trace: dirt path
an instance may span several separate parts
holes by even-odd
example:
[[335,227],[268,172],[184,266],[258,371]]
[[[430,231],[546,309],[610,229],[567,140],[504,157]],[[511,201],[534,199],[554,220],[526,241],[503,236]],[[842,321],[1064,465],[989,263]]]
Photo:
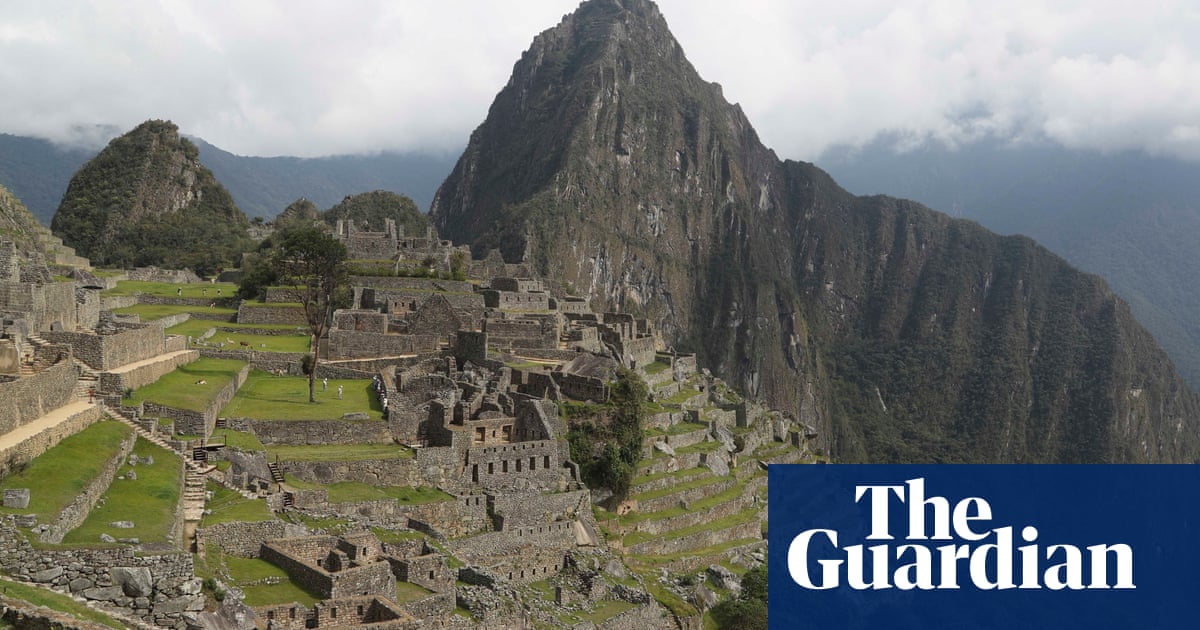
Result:
[[93,405],[85,401],[73,402],[58,408],[45,415],[6,434],[0,435],[0,451],[6,450],[19,444],[46,429],[58,425],[71,417],[86,410]]

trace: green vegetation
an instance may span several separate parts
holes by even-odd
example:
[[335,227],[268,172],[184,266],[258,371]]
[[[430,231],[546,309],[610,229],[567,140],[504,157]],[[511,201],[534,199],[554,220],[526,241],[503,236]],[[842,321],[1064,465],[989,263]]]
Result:
[[[308,335],[273,335],[251,334],[236,332],[219,331],[206,342],[210,346],[224,344],[222,349],[229,350],[247,349],[262,352],[297,353],[307,353],[311,348],[311,341]],[[192,347],[198,347],[195,342]]]
[[217,328],[217,335],[223,332],[231,332],[236,333],[246,329],[268,330],[287,331],[305,335],[306,327],[284,324],[241,324],[233,322],[209,320],[198,318],[192,318],[186,321],[166,329],[165,333],[185,336],[200,337],[210,329]]
[[142,321],[150,321],[183,313],[198,314],[212,316],[222,316],[233,317],[238,313],[236,309],[221,307],[178,305],[165,304],[137,304],[112,310],[114,313],[139,316]]
[[353,221],[361,230],[365,222],[367,230],[379,232],[384,231],[385,219],[392,219],[407,237],[424,237],[427,229],[430,225],[428,219],[409,197],[388,191],[377,190],[345,197],[341,202],[325,211],[322,217],[327,224],[334,226],[338,220]]
[[68,437],[32,461],[23,469],[0,480],[0,489],[29,488],[31,493],[28,509],[0,508],[0,513],[37,513],[41,523],[51,522],[100,472],[106,463],[118,453],[121,443],[133,430],[124,424],[113,420],[105,420],[95,423],[75,435]]
[[267,447],[267,455],[269,460],[294,461],[327,462],[399,459],[410,459],[414,456],[411,450],[395,444],[343,444],[339,445],[276,445]]
[[[246,604],[252,606],[286,604],[294,601],[306,606],[311,606],[320,601],[317,596],[305,590],[299,585],[293,582],[284,570],[264,560],[243,558],[218,552],[214,553],[210,552],[209,566],[210,570],[215,559],[218,567],[223,566],[230,582],[244,591]],[[274,584],[255,584],[269,578],[279,581]],[[210,547],[219,547],[215,544]]]
[[[277,377],[260,370],[252,370],[244,384],[226,407],[220,412],[221,416],[260,419],[315,420],[339,420],[345,413],[366,412],[371,421],[383,420],[383,411],[370,380],[352,380],[330,379],[327,391],[317,386],[315,402],[308,402],[308,378],[287,376]],[[343,390],[342,400],[337,398],[337,391],[339,385]]]
[[200,298],[213,299],[220,297],[233,297],[237,289],[237,285],[230,283],[178,283],[120,280],[113,289],[108,289],[101,292],[102,296],[127,296],[144,295],[164,297]]
[[111,628],[120,629],[127,628],[126,624],[119,621],[64,594],[27,584],[0,578],[0,589],[3,593],[3,597],[21,600],[37,606],[43,606],[50,609],[68,614],[76,618],[88,621]]
[[200,526],[207,527],[221,523],[238,521],[255,522],[273,520],[274,516],[269,509],[264,500],[248,499],[236,492],[214,482],[209,481],[206,485],[206,489],[213,493],[213,498],[205,504],[208,511],[202,518]]
[[210,437],[209,443],[224,444],[230,447],[240,449],[244,451],[266,451],[265,447],[257,437],[250,433],[228,429],[215,429]]
[[[63,543],[97,543],[104,532],[115,538],[137,538],[143,543],[167,543],[171,531],[183,481],[182,462],[175,453],[138,437],[133,453],[140,458],[153,457],[154,463],[129,466],[127,462],[118,468],[118,478],[135,471],[137,479],[114,479],[98,505],[92,509],[83,523],[64,537]],[[115,521],[131,521],[135,527],[127,529],[116,529],[109,524]]]
[[397,580],[396,603],[403,604],[426,598],[434,592],[418,585],[408,582]]
[[742,590],[737,598],[724,600],[711,609],[711,615],[721,629],[732,629],[765,630],[768,626],[767,619],[768,585],[766,564],[748,570],[742,577]]
[[150,120],[113,141],[74,175],[51,224],[54,233],[94,263],[125,268],[152,265],[175,269],[188,268],[207,276],[237,263],[241,254],[252,246],[247,235],[248,222],[227,191],[199,161],[198,150],[192,142],[180,136],[174,123]]
[[328,500],[333,503],[374,501],[392,499],[403,505],[410,505],[439,502],[453,500],[453,496],[435,488],[423,486],[375,486],[365,483],[350,481],[324,485],[302,481],[286,473],[285,478],[289,485],[298,489],[325,489],[328,494]]
[[647,375],[656,375],[668,370],[671,369],[671,365],[668,363],[656,360],[643,368]]
[[618,372],[617,380],[610,390],[610,399],[607,405],[610,412],[607,423],[598,420],[573,423],[567,435],[572,459],[580,463],[583,479],[589,486],[610,488],[618,497],[626,494],[636,471],[636,463],[640,458],[644,437],[643,423],[649,388],[637,373],[622,367]]
[[154,402],[169,407],[197,411],[205,411],[224,387],[234,379],[245,363],[238,360],[201,358],[191,363],[180,366],[153,383],[135,390],[128,404],[135,405],[144,401]]

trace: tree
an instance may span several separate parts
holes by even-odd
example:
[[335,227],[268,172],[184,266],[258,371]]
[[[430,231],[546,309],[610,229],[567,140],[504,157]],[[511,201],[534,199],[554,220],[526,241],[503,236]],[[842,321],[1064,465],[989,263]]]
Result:
[[284,234],[279,246],[271,255],[270,262],[280,285],[295,287],[303,306],[311,338],[311,369],[309,373],[309,402],[315,402],[315,382],[320,353],[320,340],[328,330],[332,320],[332,313],[339,288],[346,280],[347,273],[345,266],[347,251],[344,245],[331,235],[316,227],[304,226],[289,231]]

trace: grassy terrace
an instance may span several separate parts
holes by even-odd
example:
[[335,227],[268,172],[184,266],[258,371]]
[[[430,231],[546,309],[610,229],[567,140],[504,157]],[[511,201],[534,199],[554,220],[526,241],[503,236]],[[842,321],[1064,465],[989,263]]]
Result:
[[221,523],[238,521],[247,522],[257,522],[273,520],[274,516],[269,509],[264,500],[248,499],[234,491],[209,480],[207,484],[207,490],[213,492],[213,499],[207,502],[206,507],[209,512],[202,517],[200,527],[207,527]]
[[190,335],[194,337],[198,337],[211,328],[218,328],[218,336],[222,330],[236,331],[244,329],[274,330],[284,332],[289,332],[301,335],[307,335],[307,327],[284,324],[240,324],[240,323],[193,318],[166,329],[167,334],[176,334],[185,336]]
[[630,485],[636,486],[664,478],[669,477],[679,480],[689,477],[707,474],[711,471],[703,466],[671,472],[666,472],[640,476],[633,479]]
[[697,396],[703,393],[692,388],[684,387],[674,395],[669,398],[657,401],[661,404],[666,405],[680,405]]
[[[285,325],[256,326],[197,319],[190,320],[166,329],[166,333],[189,337],[196,340],[208,330],[214,328],[220,329],[206,342],[210,345],[225,343],[225,349],[240,349],[242,343],[246,343],[248,348],[259,351],[300,353],[309,351],[311,345],[309,335],[305,332],[286,335],[267,335],[239,332],[239,329],[268,329],[296,332],[298,327]],[[191,347],[198,347],[197,343]]]
[[93,424],[82,431],[65,439],[35,459],[23,470],[0,480],[0,489],[17,488],[30,488],[31,494],[28,509],[0,508],[0,513],[35,513],[39,515],[39,522],[50,523],[65,507],[71,503],[82,489],[98,475],[105,463],[117,453],[121,442],[133,431],[125,425],[111,420],[105,420]]
[[237,448],[246,451],[265,451],[266,447],[252,434],[244,432],[227,429],[216,429],[211,436],[209,442],[211,444],[224,444],[230,447]]
[[700,533],[715,531],[732,527],[756,520],[761,516],[757,507],[748,507],[732,515],[686,527],[669,531],[656,535],[643,532],[631,532],[624,537],[624,545],[629,546],[652,540],[673,540]]
[[[327,391],[322,391],[321,381],[316,381],[316,403],[308,403],[308,381],[306,377],[276,377],[264,371],[254,369],[233,399],[219,414],[225,417],[240,417],[257,419],[320,420],[340,419],[344,414],[354,412],[367,412],[372,421],[383,420],[382,408],[375,394],[370,380],[330,380]],[[337,396],[338,385],[343,387],[343,397],[340,401]]]
[[112,296],[150,295],[165,297],[204,298],[233,297],[238,289],[237,284],[227,283],[191,283],[185,284],[177,283],[122,280],[117,282],[116,288],[102,291],[101,296]]
[[324,462],[334,462],[397,459],[410,459],[414,456],[411,450],[390,443],[386,444],[310,445],[279,445],[266,447],[268,460],[293,461]]
[[[154,383],[135,390],[129,403],[134,405],[146,401],[154,402],[165,406],[196,411],[204,411],[215,399],[220,390],[228,384],[244,366],[244,362],[235,360],[203,358],[189,364],[180,366]],[[198,384],[202,379],[205,384]]]
[[[118,468],[118,475],[126,475],[132,471],[136,472],[136,479],[114,479],[98,505],[89,514],[84,522],[65,536],[63,543],[97,543],[104,532],[115,538],[137,538],[143,543],[167,542],[174,520],[175,511],[179,500],[183,474],[178,455],[139,437],[132,452],[140,457],[153,456],[154,463],[129,466],[127,462]],[[130,529],[116,529],[109,524],[115,521],[131,521],[135,526]]]
[[236,315],[237,310],[229,308],[204,306],[171,305],[166,304],[138,304],[113,310],[114,313],[129,315],[138,315],[142,321],[154,320],[181,313],[206,314],[214,316],[224,316],[228,317]]
[[403,604],[423,599],[434,592],[413,583],[397,580],[396,603]]
[[654,499],[684,491],[716,484],[730,479],[730,477],[718,477],[714,475],[703,476],[680,483],[669,487],[633,495],[631,499],[642,501]]
[[[0,589],[2,589],[4,598],[18,599],[32,604],[68,614],[76,618],[92,622],[109,628],[120,629],[126,628],[127,624],[123,623],[64,594],[26,584],[0,578]],[[14,627],[6,625],[4,621],[0,620],[0,627]]]
[[413,505],[454,500],[452,496],[435,488],[420,486],[375,486],[364,483],[350,481],[324,485],[302,481],[290,475],[284,475],[288,485],[298,489],[325,489],[328,493],[328,500],[335,503],[372,501],[392,499],[403,505]]

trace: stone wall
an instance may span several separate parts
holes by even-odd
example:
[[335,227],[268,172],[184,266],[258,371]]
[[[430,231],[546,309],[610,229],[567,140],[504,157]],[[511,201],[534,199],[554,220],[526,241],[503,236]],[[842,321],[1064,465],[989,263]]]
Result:
[[395,277],[365,276],[350,276],[350,285],[383,289],[406,289],[430,292],[470,293],[474,292],[474,284],[464,281],[445,280],[425,278]]
[[75,284],[71,282],[54,282],[47,284],[13,283],[0,283],[0,312],[21,313],[28,319],[33,331],[49,331],[53,327],[72,331],[79,323],[75,293]]
[[452,591],[432,594],[425,598],[403,604],[400,608],[418,619],[430,621],[420,627],[440,627],[439,624],[455,611],[456,603],[455,592]]
[[186,354],[182,354],[167,358],[120,373],[108,372],[102,372],[99,376],[99,391],[109,393],[120,393],[128,389],[136,389],[154,382],[166,374],[174,370],[179,366],[188,364],[200,358],[200,352],[192,351]]
[[676,507],[682,502],[690,503],[725,491],[734,486],[736,481],[732,479],[728,479],[709,485],[685,490],[653,499],[643,500],[638,502],[637,510],[641,512],[653,512]]
[[195,435],[206,436],[212,433],[218,412],[229,403],[248,376],[251,366],[245,365],[217,394],[204,411],[189,410],[170,407],[147,401],[142,404],[141,417],[153,417],[170,418],[175,421],[175,433],[183,435]]
[[240,418],[229,418],[230,426],[254,433],[262,443],[267,445],[282,444],[339,444],[392,443],[392,434],[386,423],[381,421],[369,421],[361,422],[330,420],[321,421],[311,420],[263,420]]
[[282,325],[307,326],[307,321],[303,308],[298,306],[263,306],[259,305],[251,306],[244,302],[238,307],[237,322],[243,324],[259,324]]
[[521,293],[491,289],[481,291],[485,306],[508,311],[545,311],[550,310],[550,296],[546,293]]
[[[62,440],[88,427],[102,416],[103,408],[97,405],[73,415],[66,420],[54,426],[45,429],[19,443],[0,450],[0,479],[15,469],[31,461],[57,444]],[[0,385],[0,393],[4,389]]]
[[323,566],[325,557],[337,547],[337,541],[329,536],[311,536],[300,538],[281,539],[263,542],[260,554],[261,558],[285,570],[293,580],[323,599],[372,595],[394,597],[396,589],[396,580],[387,561],[377,561],[333,571],[326,570]]
[[558,521],[573,521],[579,519],[589,519],[591,515],[590,491],[586,490],[534,495],[523,494],[511,494],[497,495],[491,498],[494,512],[502,517],[502,529],[535,527]]
[[677,621],[661,606],[654,601],[623,612],[599,623],[595,626],[597,630],[642,630],[648,628],[674,628]]
[[85,599],[103,608],[135,616],[148,623],[166,627],[181,625],[183,612],[202,610],[204,605],[200,579],[195,577],[191,554],[179,552],[157,553],[125,546],[88,548],[34,548],[12,525],[10,517],[0,520],[0,569],[19,579],[32,581]]
[[328,484],[343,481],[354,481],[383,486],[426,485],[413,459],[389,459],[385,460],[368,460],[344,462],[323,462],[287,461],[286,471],[302,481],[323,484]]
[[654,539],[633,545],[627,548],[628,552],[636,554],[659,555],[665,555],[709,546],[745,538],[757,538],[761,536],[761,525],[759,519],[754,519],[745,523],[733,527],[715,530],[703,531],[687,536],[671,539]]
[[449,568],[445,556],[439,553],[425,554],[392,561],[393,570],[398,580],[413,583],[435,592],[453,592],[456,573]]
[[490,343],[496,346],[508,348],[530,348],[557,349],[558,339],[558,328],[551,323],[530,319],[507,320],[491,319],[485,319],[483,327],[488,334]]
[[212,544],[219,546],[225,553],[244,558],[258,558],[263,540],[303,536],[308,532],[301,526],[278,520],[255,522],[235,522],[223,523],[196,530],[196,538],[198,546]]
[[69,360],[60,360],[58,363],[38,373],[12,381],[0,383],[0,435],[7,433],[34,420],[71,401],[78,375],[75,365]]
[[67,344],[73,348],[75,356],[96,370],[107,370],[154,357],[162,353],[164,346],[164,338],[162,329],[155,326],[137,325],[123,328],[112,334],[100,334],[69,332],[46,332],[41,335],[51,342]]
[[350,330],[332,330],[329,334],[329,345],[328,354],[330,359],[344,359],[370,357],[412,355],[438,352],[441,338],[433,335],[398,335],[369,333]]
[[567,480],[567,471],[560,466],[558,445],[555,440],[539,440],[491,446],[472,447],[467,454],[463,483],[468,479],[481,487],[491,489],[556,489]]
[[138,435],[133,431],[121,442],[116,453],[106,461],[100,470],[62,511],[54,517],[53,522],[48,523],[49,527],[40,534],[39,541],[45,543],[59,544],[68,532],[82,524],[114,479],[117,471],[132,451]]

